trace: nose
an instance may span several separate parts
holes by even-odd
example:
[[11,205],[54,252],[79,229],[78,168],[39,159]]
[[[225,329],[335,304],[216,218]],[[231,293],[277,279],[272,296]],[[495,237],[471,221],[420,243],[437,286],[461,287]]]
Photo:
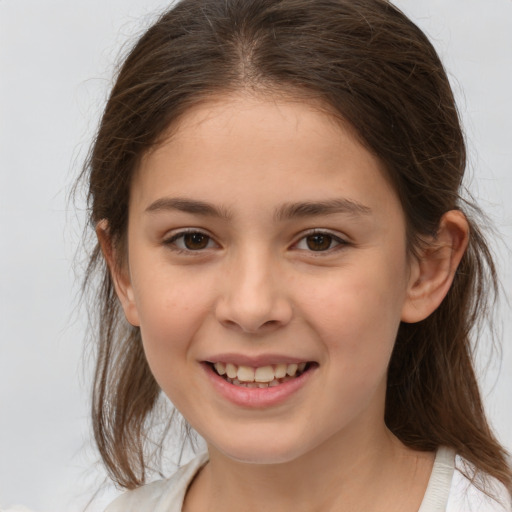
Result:
[[270,255],[249,248],[244,254],[239,254],[230,263],[220,285],[220,291],[215,310],[217,320],[227,328],[239,330],[245,333],[257,334],[269,332],[284,326],[289,323],[292,317],[293,309],[282,278],[282,273]]

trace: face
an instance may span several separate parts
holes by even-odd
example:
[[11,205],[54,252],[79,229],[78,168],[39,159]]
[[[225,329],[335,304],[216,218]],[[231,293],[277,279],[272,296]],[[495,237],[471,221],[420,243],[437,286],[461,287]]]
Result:
[[129,215],[127,266],[117,279],[117,287],[128,321],[140,327],[147,360],[159,385],[194,428],[216,449],[236,460],[265,463],[291,461],[331,440],[355,433],[384,429],[384,405],[387,367],[410,287],[404,214],[378,160],[359,143],[350,131],[321,110],[305,103],[240,97],[221,98],[190,110],[161,145],[145,157],[133,181]]

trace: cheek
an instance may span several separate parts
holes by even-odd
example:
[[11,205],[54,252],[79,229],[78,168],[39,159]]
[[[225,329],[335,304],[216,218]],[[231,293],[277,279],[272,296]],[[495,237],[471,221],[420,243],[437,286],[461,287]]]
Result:
[[368,411],[368,422],[375,418],[371,413],[382,414],[388,367],[400,321],[400,306],[402,295],[397,285],[390,290],[391,282],[382,281],[376,287],[375,274],[370,272],[358,275],[354,272],[348,277],[337,283],[331,281],[330,286],[324,286],[310,294],[309,304],[308,327],[317,335],[324,347],[324,360],[319,363],[324,365],[326,380],[323,390],[324,405],[333,431]]
[[136,287],[137,307],[144,350],[151,369],[160,386],[166,390],[172,384],[174,376],[187,371],[187,364],[194,361],[191,349],[191,342],[194,338],[196,332],[210,311],[210,299],[203,286],[202,293],[192,284],[175,272],[172,276],[165,277],[162,273],[157,273],[153,276],[145,274],[141,282],[143,286]]
[[368,374],[381,375],[385,374],[400,322],[402,306],[405,299],[405,286],[404,273],[391,271],[387,265],[374,265],[359,270],[355,268],[344,269],[338,279],[334,276],[310,290],[308,296],[304,298],[304,310],[310,312],[305,315],[309,324],[319,335],[325,347],[329,363],[334,363],[340,374],[351,375],[356,385],[366,378]]

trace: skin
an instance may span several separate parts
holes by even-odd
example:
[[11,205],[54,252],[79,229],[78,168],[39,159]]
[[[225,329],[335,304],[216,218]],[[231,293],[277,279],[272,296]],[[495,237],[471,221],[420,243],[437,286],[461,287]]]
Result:
[[[460,212],[449,212],[443,217],[437,238],[417,259],[407,254],[404,211],[378,159],[359,143],[350,130],[314,105],[283,99],[260,98],[239,94],[202,104],[189,111],[159,146],[144,157],[133,182],[130,200],[127,264],[116,269],[106,224],[98,226],[98,235],[113,270],[116,288],[128,321],[140,327],[147,360],[160,387],[209,445],[210,461],[191,485],[184,507],[185,511],[229,510],[338,510],[417,510],[425,490],[434,455],[413,452],[402,445],[385,427],[384,412],[387,367],[400,321],[416,322],[428,316],[444,298],[467,243],[467,223]],[[306,384],[280,404],[268,407],[244,407],[231,402],[214,390],[202,364],[226,353],[255,357],[272,355],[316,362]],[[338,201],[343,208],[297,214],[289,204],[322,203]],[[218,214],[186,205],[182,199],[209,204]],[[182,230],[200,233],[198,245],[191,245]]]

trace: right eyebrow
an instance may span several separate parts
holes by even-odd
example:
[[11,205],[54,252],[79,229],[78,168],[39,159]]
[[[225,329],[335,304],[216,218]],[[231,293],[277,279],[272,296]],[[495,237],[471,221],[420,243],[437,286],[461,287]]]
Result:
[[156,200],[144,210],[149,213],[153,212],[170,211],[176,210],[182,212],[205,216],[221,218],[229,220],[231,216],[230,212],[226,209],[218,207],[206,202],[177,197],[165,197]]

